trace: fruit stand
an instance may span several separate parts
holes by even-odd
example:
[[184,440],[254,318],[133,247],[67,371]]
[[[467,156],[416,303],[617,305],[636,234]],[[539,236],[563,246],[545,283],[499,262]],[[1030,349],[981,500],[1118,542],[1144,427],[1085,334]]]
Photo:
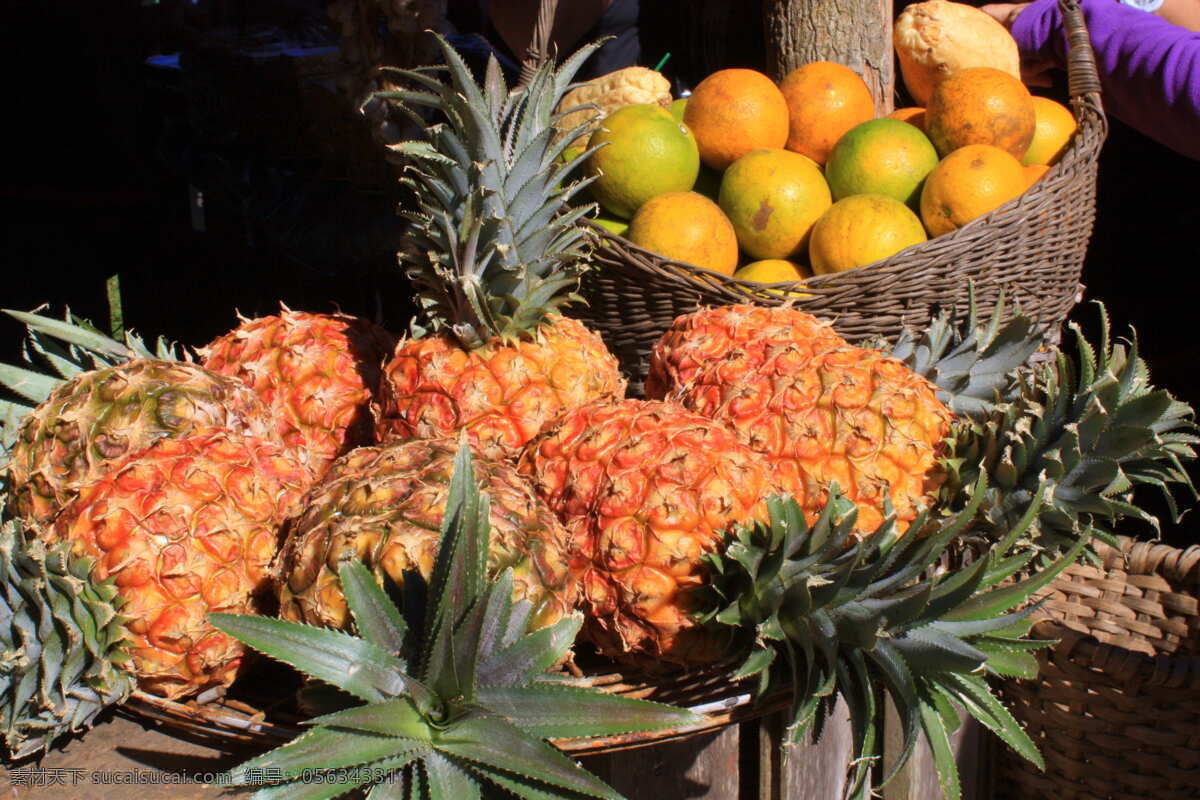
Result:
[[[25,761],[90,728],[105,708],[245,758],[222,777],[260,798],[332,798],[356,789],[369,799],[490,797],[989,798],[1000,752],[1041,772],[1047,764],[1026,723],[1039,711],[1006,681],[1036,681],[1050,641],[1036,638],[1039,602],[1111,552],[1122,519],[1153,519],[1138,505],[1147,490],[1196,496],[1185,468],[1197,442],[1193,410],[1153,384],[1135,345],[1114,341],[1101,307],[1098,339],[1065,320],[1081,296],[1081,267],[1094,215],[1096,159],[1107,128],[1079,4],[1060,0],[1072,47],[1069,108],[1036,104],[1009,61],[1016,42],[984,13],[932,0],[898,19],[894,46],[920,115],[891,116],[879,88],[842,63],[809,61],[776,75],[720,68],[677,99],[645,67],[575,82],[602,41],[550,58],[554,2],[543,2],[529,54],[514,85],[494,57],[478,72],[444,36],[431,36],[440,66],[383,65],[367,112],[415,135],[386,145],[407,195],[400,260],[418,312],[405,333],[357,316],[280,308],[198,346],[105,331],[70,313],[6,311],[26,329],[22,363],[0,365],[3,512],[0,546],[0,720],[7,764]],[[904,36],[920,25],[943,26],[945,51],[917,53]],[[966,29],[996,46],[954,49],[954,34]],[[1045,134],[1038,115],[1068,114]]]

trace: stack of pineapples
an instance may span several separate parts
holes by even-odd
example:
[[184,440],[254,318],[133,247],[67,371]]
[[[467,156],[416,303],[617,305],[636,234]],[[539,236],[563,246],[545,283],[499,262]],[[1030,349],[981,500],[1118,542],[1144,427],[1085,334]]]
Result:
[[740,656],[731,680],[755,679],[759,696],[792,695],[794,739],[819,726],[838,695],[849,702],[859,758],[852,765],[857,793],[879,786],[877,719],[886,693],[901,713],[907,753],[922,734],[934,749],[948,797],[958,792],[947,735],[960,705],[1033,761],[1034,746],[987,688],[987,675],[1034,673],[1024,602],[1121,516],[1145,516],[1132,502],[1136,485],[1190,484],[1180,462],[1193,456],[1191,410],[1152,387],[1136,350],[1103,341],[1027,365],[1041,344],[1026,321],[934,325],[884,350],[849,346],[829,324],[788,308],[724,307],[681,316],[654,349],[646,400],[625,398],[625,383],[601,338],[558,310],[569,303],[588,260],[571,175],[587,152],[566,163],[560,153],[588,126],[556,138],[556,108],[590,47],[510,92],[493,63],[480,84],[444,42],[447,69],[397,72],[398,90],[384,94],[427,130],[427,140],[398,145],[416,201],[404,260],[424,314],[400,340],[365,319],[289,311],[249,321],[192,354],[164,342],[113,341],[76,319],[9,312],[27,325],[26,366],[0,366],[0,379],[19,399],[3,405],[5,520],[0,542],[0,723],[11,757],[32,755],[134,691],[184,699],[238,679],[249,644],[340,690],[310,733],[238,770],[243,781],[276,767],[262,797],[334,797],[354,782],[299,783],[300,776],[353,769],[374,797],[478,797],[480,784],[530,797],[614,796],[542,740],[694,724],[685,711],[604,696],[563,682],[561,666],[576,646],[653,675]]

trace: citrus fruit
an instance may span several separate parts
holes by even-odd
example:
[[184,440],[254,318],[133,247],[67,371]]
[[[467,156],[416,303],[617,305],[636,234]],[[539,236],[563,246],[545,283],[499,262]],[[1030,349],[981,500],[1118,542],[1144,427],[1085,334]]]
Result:
[[662,194],[646,202],[633,217],[625,236],[635,244],[671,259],[699,266],[728,275],[734,273],[738,257],[737,239],[732,226],[719,207],[711,200],[695,192],[688,191]]
[[926,108],[926,132],[940,155],[945,156],[957,148],[972,144],[985,144],[1000,147],[1019,159],[1024,156],[1032,141],[1036,125],[1036,114],[1032,97],[1022,82],[1006,72],[990,67],[972,67],[952,73],[935,87]]
[[1034,106],[1036,119],[1035,130],[1031,144],[1021,160],[1022,164],[1027,165],[1037,164],[1050,165],[1056,164],[1065,151],[1077,129],[1077,123],[1070,110],[1049,98],[1034,96],[1032,100]]
[[887,118],[896,119],[910,124],[925,132],[925,108],[918,106],[911,106],[896,109],[886,116]]
[[1032,186],[1039,180],[1049,171],[1050,166],[1043,164],[1031,164],[1024,166],[1023,170],[1026,180],[1026,189]]
[[1027,185],[1024,169],[1018,160],[1007,151],[991,145],[975,144],[960,148],[946,156],[929,175],[922,190],[920,206],[921,218],[931,236],[938,236],[955,230],[973,219],[989,212],[1023,192]]
[[910,246],[926,241],[925,231],[920,220],[908,206],[893,197],[879,194],[856,194],[837,201],[818,220],[813,228],[809,244],[809,254],[814,273],[823,274],[861,267],[892,255]]
[[788,136],[788,106],[778,86],[767,76],[754,70],[734,68],[713,72],[697,85],[688,99],[683,120],[695,136],[701,159],[711,168],[723,170],[749,151],[760,148],[783,148]]
[[686,107],[689,99],[685,97],[673,100],[670,106],[670,112],[674,118],[682,122]]
[[856,194],[870,193],[890,196],[915,208],[919,201],[920,186],[938,162],[938,155],[929,139],[915,126],[895,119],[881,118],[861,123],[848,131],[835,145],[825,166],[825,176],[835,201]]
[[736,161],[726,170],[721,183],[719,198],[720,206],[732,224],[742,249],[753,259],[787,258],[804,250],[811,225],[832,203],[829,187],[817,166],[803,155],[782,149],[760,149],[751,152]]
[[842,135],[856,125],[875,117],[874,101],[866,84],[860,76],[848,67],[831,61],[817,61],[795,68],[781,81],[780,88],[786,100],[789,112],[789,132],[786,148],[808,156],[819,164],[824,164],[833,146]]
[[614,234],[620,236],[625,234],[629,227],[629,221],[600,216],[592,220],[597,224]]
[[[791,261],[780,259],[767,259],[748,263],[734,272],[733,277],[740,280],[769,284],[788,282],[799,282],[812,275],[805,269]],[[777,294],[796,297],[806,297],[806,293],[768,289]]]
[[650,103],[624,106],[607,116],[590,138],[589,147],[604,145],[589,157],[585,171],[588,176],[597,176],[589,188],[593,197],[609,214],[628,219],[647,200],[662,193],[691,190],[699,170],[698,150],[692,134],[664,108]]

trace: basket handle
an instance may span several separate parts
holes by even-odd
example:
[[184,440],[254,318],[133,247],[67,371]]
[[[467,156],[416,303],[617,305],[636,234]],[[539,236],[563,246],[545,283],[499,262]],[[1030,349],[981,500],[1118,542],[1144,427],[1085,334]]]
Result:
[[1099,104],[1102,87],[1094,53],[1084,19],[1080,0],[1058,0],[1068,41],[1067,65],[1069,94],[1073,97],[1080,97],[1093,94],[1095,101]]
[[538,68],[551,58],[550,49],[550,41],[558,0],[540,0],[534,31],[524,57],[519,78],[519,86],[526,86]]

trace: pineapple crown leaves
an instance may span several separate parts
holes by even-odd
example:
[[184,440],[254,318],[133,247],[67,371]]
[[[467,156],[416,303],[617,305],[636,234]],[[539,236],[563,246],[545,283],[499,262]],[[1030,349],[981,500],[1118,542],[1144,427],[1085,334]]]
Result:
[[[1044,571],[1020,581],[1006,581],[1030,563],[1035,553],[1017,546],[1024,531],[1019,527],[966,567],[942,574],[932,567],[952,556],[951,543],[971,524],[978,509],[974,504],[926,529],[927,535],[898,537],[891,515],[875,532],[860,538],[855,533],[856,507],[834,490],[825,508],[810,525],[793,499],[775,496],[768,501],[769,522],[744,525],[732,533],[723,552],[707,555],[713,574],[702,622],[735,627],[747,641],[747,656],[735,677],[756,677],[759,697],[783,691],[792,694],[792,742],[810,730],[817,736],[839,695],[849,704],[855,752],[851,795],[866,798],[870,791],[866,778],[882,747],[877,722],[883,691],[894,701],[904,726],[904,751],[884,783],[904,765],[920,735],[929,740],[947,799],[960,797],[956,767],[947,736],[959,722],[953,706],[960,705],[1023,756],[1040,765],[1041,759],[1030,739],[987,687],[986,674],[1034,677],[1038,668],[1031,652],[1047,643],[1025,640],[1033,605],[1013,612],[1080,555],[1084,540]],[[1021,524],[1031,525],[1042,498],[1033,499]],[[981,477],[976,497],[984,496],[986,479]],[[917,519],[913,532],[926,521]]]
[[1018,372],[1042,344],[1042,337],[1036,331],[1034,321],[1018,312],[1004,321],[1005,301],[1001,293],[987,323],[979,321],[973,285],[968,294],[968,318],[956,324],[947,312],[941,312],[919,335],[906,328],[891,348],[891,354],[905,363],[908,368],[926,378],[937,387],[939,399],[957,414],[977,416],[990,410],[999,402],[1014,396]]
[[[589,181],[565,182],[591,151],[564,162],[559,158],[575,138],[586,134],[594,123],[589,120],[558,138],[555,123],[575,108],[556,110],[576,71],[600,43],[586,45],[555,69],[551,62],[539,69],[524,88],[508,89],[495,59],[490,59],[482,86],[476,82],[460,55],[442,37],[434,34],[446,60],[446,68],[382,69],[392,79],[417,87],[376,92],[371,98],[393,103],[427,133],[427,140],[397,143],[390,148],[408,160],[403,181],[415,194],[416,208],[402,214],[410,223],[409,247],[400,254],[426,320],[414,332],[448,330],[470,349],[494,338],[510,340],[527,335],[549,311],[578,298],[574,293],[584,263],[582,227],[577,223],[592,207],[569,208],[569,201]],[[419,108],[432,109],[438,117],[429,125],[418,112]]]
[[155,358],[165,360],[185,360],[188,356],[179,346],[160,337],[152,349],[134,333],[127,332],[121,342],[103,334],[90,323],[66,310],[62,320],[34,312],[7,310],[3,312],[26,326],[26,336],[22,350],[23,365],[0,364],[0,383],[13,399],[0,399],[0,462],[6,461],[21,419],[50,395],[56,387],[82,372],[116,365],[137,358]]
[[66,543],[47,549],[40,541],[27,535],[14,520],[0,524],[0,726],[9,759],[17,760],[43,752],[60,735],[90,728],[97,714],[107,706],[125,701],[134,686],[133,675],[124,667],[129,658],[125,650],[125,618],[119,612],[121,601],[112,581],[92,582],[90,559],[72,556]]
[[1090,343],[1079,326],[1072,324],[1075,351],[1056,350],[1053,360],[1021,373],[1016,396],[987,413],[962,419],[951,434],[950,457],[943,462],[948,478],[942,489],[942,503],[952,505],[970,492],[978,474],[988,473],[992,484],[981,511],[992,536],[1003,535],[1022,514],[1029,497],[1044,489],[1046,502],[1030,532],[1034,545],[1053,554],[1071,546],[1083,530],[1094,529],[1099,539],[1111,541],[1111,526],[1125,516],[1139,519],[1158,529],[1159,520],[1135,504],[1134,492],[1138,486],[1153,486],[1162,493],[1174,520],[1180,517],[1173,489],[1182,489],[1194,499],[1198,496],[1183,463],[1195,458],[1197,439],[1193,409],[1150,383],[1149,370],[1139,354],[1135,334],[1125,343],[1112,342],[1107,314],[1099,303],[1099,343]]
[[350,561],[338,571],[358,636],[263,617],[209,614],[213,625],[251,646],[351,694],[362,703],[308,720],[312,728],[295,740],[233,769],[231,779],[241,784],[269,782],[254,798],[330,798],[360,787],[369,790],[368,798],[403,797],[455,800],[488,796],[500,790],[525,798],[617,798],[621,797],[544,740],[552,738],[601,735],[695,724],[700,718],[685,710],[570,685],[546,672],[567,653],[581,624],[578,614],[531,633],[527,629],[532,607],[528,601],[513,602],[511,570],[490,583],[485,569],[489,538],[487,497],[478,491],[468,449],[464,443],[456,457],[438,557],[422,603],[404,603],[403,614],[362,564]]

